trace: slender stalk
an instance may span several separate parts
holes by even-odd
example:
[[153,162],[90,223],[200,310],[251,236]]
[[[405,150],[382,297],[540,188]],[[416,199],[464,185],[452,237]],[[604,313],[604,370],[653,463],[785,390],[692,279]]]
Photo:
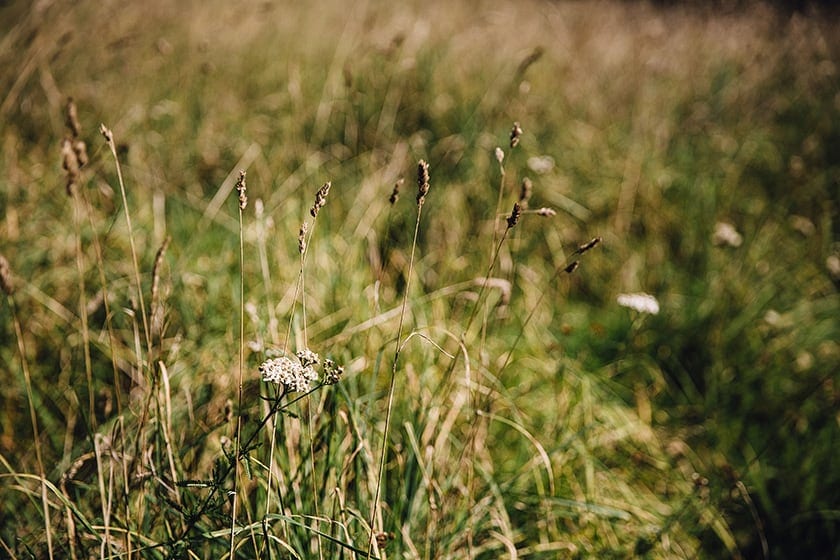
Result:
[[79,294],[79,314],[82,335],[86,382],[87,382],[89,407],[88,413],[91,430],[96,431],[97,422],[95,412],[95,403],[90,349],[90,336],[87,313],[86,285],[84,277],[84,262],[81,235],[81,202],[77,197],[77,193],[73,193],[73,198],[76,250],[76,261],[78,272]]
[[41,498],[44,515],[45,530],[49,559],[54,559],[51,528],[49,504],[47,494],[46,475],[43,461],[37,417],[33,400],[33,392],[22,330],[11,293],[7,293],[7,298],[12,314],[13,321],[21,362],[21,367],[23,374],[33,434],[34,447],[41,485]]
[[230,558],[234,558],[235,542],[235,530],[238,499],[238,488],[241,450],[240,446],[241,436],[243,393],[244,351],[245,353],[244,330],[245,313],[244,308],[244,238],[243,213],[247,205],[246,186],[246,174],[245,170],[240,170],[236,188],[239,195],[239,276],[239,338],[238,389],[238,403],[236,419],[236,428],[234,448],[236,452],[234,470],[230,534]]
[[369,525],[370,529],[368,548],[368,559],[372,556],[375,537],[375,524],[378,518],[381,524],[381,515],[377,516],[380,507],[379,503],[384,472],[393,408],[397,368],[403,342],[402,337],[413,269],[419,229],[425,198],[429,190],[429,168],[425,160],[421,160],[418,165],[418,180],[417,213],[409,261],[409,266],[400,313],[391,374],[389,382],[388,397],[381,453],[379,459],[377,480]]
[[[151,338],[149,325],[149,321],[146,310],[144,296],[140,277],[139,264],[133,231],[130,210],[128,204],[126,190],[124,181],[113,135],[113,132],[102,124],[100,130],[104,137],[114,158],[126,220],[134,274],[138,299],[144,330],[148,354],[151,355]],[[139,361],[142,366],[145,362],[141,356]],[[146,363],[146,367],[150,368],[151,364]]]

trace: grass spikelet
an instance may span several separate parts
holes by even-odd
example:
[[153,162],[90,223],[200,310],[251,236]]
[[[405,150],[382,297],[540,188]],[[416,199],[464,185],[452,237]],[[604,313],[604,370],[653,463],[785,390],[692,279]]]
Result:
[[301,225],[299,230],[298,239],[298,252],[302,255],[304,254],[306,249],[307,243],[306,239],[309,226],[308,222],[303,221]]
[[238,194],[239,208],[242,212],[246,209],[248,200],[246,193],[247,189],[246,182],[246,173],[244,170],[240,170],[237,182],[235,188]]
[[73,148],[73,141],[69,138],[63,138],[61,145],[62,166],[65,171],[66,185],[66,191],[68,196],[72,196],[77,187],[80,176],[80,167],[78,157],[76,152]]
[[324,206],[331,187],[331,182],[328,181],[317,191],[314,203],[310,210],[310,215],[314,218],[316,218],[321,208]]
[[68,97],[66,105],[66,118],[65,122],[67,127],[70,131],[72,137],[76,138],[80,136],[81,132],[81,128],[78,117],[77,107],[72,97]]
[[417,178],[418,187],[417,202],[418,206],[422,206],[428,193],[430,188],[429,181],[430,180],[429,173],[429,164],[424,160],[419,160]]
[[399,198],[399,192],[404,181],[402,178],[395,182],[392,192],[389,198],[389,202],[392,206],[396,203]]
[[511,213],[507,219],[507,229],[510,229],[517,225],[522,213],[522,209],[519,203],[515,202]]
[[578,255],[582,255],[596,246],[601,243],[602,239],[601,237],[595,237],[586,243],[582,244],[575,250],[574,254]]
[[510,148],[513,149],[519,144],[521,136],[523,132],[519,122],[514,122],[513,126],[510,132]]

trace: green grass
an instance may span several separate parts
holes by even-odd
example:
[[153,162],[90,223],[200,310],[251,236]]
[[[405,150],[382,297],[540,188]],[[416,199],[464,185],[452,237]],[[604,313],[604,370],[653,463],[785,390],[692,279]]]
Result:
[[[722,14],[629,3],[530,3],[325,4],[316,9],[272,3],[129,6],[87,2],[37,8],[20,1],[0,8],[0,142],[0,254],[8,260],[15,289],[0,305],[0,544],[4,557],[364,558],[404,558],[694,558],[829,557],[840,553],[837,389],[840,366],[838,199],[840,179],[837,22],[819,15],[781,14],[759,5]],[[307,347],[345,367],[341,382],[286,396],[260,380],[258,366],[269,357]],[[67,97],[73,96],[90,160],[69,197],[60,152]],[[530,209],[554,208],[554,218],[525,213],[497,246],[524,177],[534,181]],[[662,310],[643,316],[615,302],[625,292],[653,293]],[[430,162],[431,186],[418,222],[416,175],[420,159]],[[246,169],[249,201],[240,225],[234,184],[239,168]],[[715,244],[716,223],[734,225],[741,244]],[[328,180],[333,186],[315,221],[309,214],[317,189]],[[298,250],[298,228],[309,222],[305,265]],[[98,131],[101,122],[114,131],[116,159]],[[515,120],[525,131],[517,148],[507,143]],[[598,235],[603,242],[579,257],[574,249]],[[155,255],[167,237],[171,240],[155,273]],[[387,200],[399,179],[404,179],[396,205]],[[128,204],[123,202],[115,163],[122,171]],[[150,318],[154,277],[159,315]],[[562,271],[575,258],[581,266],[570,275]],[[537,157],[554,165],[538,172]]]

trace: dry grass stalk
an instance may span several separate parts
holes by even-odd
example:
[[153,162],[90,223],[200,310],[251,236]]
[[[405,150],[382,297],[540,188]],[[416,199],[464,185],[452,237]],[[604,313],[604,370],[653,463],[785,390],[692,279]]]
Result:
[[162,265],[164,255],[172,238],[167,236],[160,248],[157,251],[153,266],[152,273],[151,298],[150,309],[152,336],[159,337],[162,331],[163,323],[163,317],[162,308],[159,299],[160,269]]

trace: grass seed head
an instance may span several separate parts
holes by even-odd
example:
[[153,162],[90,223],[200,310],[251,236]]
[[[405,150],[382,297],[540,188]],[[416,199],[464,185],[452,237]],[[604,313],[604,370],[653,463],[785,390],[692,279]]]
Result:
[[100,132],[103,136],[107,143],[113,147],[113,132],[108,128],[104,124],[100,124]]
[[522,208],[518,202],[515,202],[512,211],[510,215],[507,219],[507,225],[508,229],[513,228],[518,222],[520,218],[522,212]]
[[313,218],[316,218],[320,210],[325,204],[327,196],[331,187],[331,182],[328,181],[317,191],[315,201],[313,205],[310,210],[310,213]]
[[74,139],[79,137],[81,131],[81,127],[78,119],[77,108],[75,103],[72,97],[68,97],[66,108],[66,125]]
[[389,199],[390,204],[395,204],[399,198],[399,191],[405,179],[400,178],[394,185],[391,195]]
[[306,237],[308,230],[308,222],[303,222],[300,227],[299,232],[298,241],[298,245],[299,253],[302,254],[306,251]]
[[596,246],[602,241],[602,237],[595,237],[588,242],[584,244],[579,246],[575,253],[579,255],[584,253],[590,250]]
[[238,193],[239,205],[240,210],[245,210],[248,201],[246,193],[247,189],[246,180],[246,173],[244,170],[240,170],[238,179],[236,185],[236,189]]
[[531,196],[533,188],[532,181],[528,177],[524,177],[521,183],[519,201],[518,201],[520,205],[523,209],[527,209],[529,200]]
[[430,177],[429,174],[429,165],[426,161],[421,159],[418,163],[418,176],[417,180],[418,186],[418,191],[417,200],[418,206],[422,206],[430,187],[429,182]]
[[510,133],[510,147],[515,148],[519,144],[520,138],[523,132],[519,122],[514,122],[513,126]]
[[68,196],[72,196],[74,191],[77,186],[80,175],[79,170],[80,166],[77,154],[73,148],[73,141],[69,138],[65,137],[62,141],[61,148],[62,166],[65,171],[66,183],[66,189]]
[[495,157],[499,164],[502,164],[505,156],[504,152],[500,147],[496,147],[495,150]]

